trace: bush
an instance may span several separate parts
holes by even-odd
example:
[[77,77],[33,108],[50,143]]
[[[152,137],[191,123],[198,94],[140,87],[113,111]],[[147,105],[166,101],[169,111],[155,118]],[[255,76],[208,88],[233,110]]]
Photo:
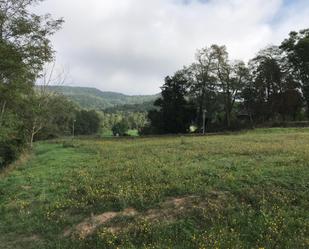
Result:
[[127,123],[123,121],[116,123],[112,128],[113,135],[115,136],[119,135],[117,136],[125,136],[127,131],[128,131],[129,128],[128,127]]
[[21,152],[24,145],[24,144],[21,140],[15,139],[13,140],[1,140],[0,143],[0,169],[5,167],[9,164],[16,160],[19,156]]
[[76,113],[75,132],[78,135],[90,135],[94,134],[98,132],[100,127],[100,118],[97,112],[93,110],[89,111],[85,110],[81,110]]
[[11,113],[7,113],[5,118],[0,125],[0,169],[5,167],[17,159],[22,151],[26,145],[26,139],[25,132],[22,125],[21,121],[15,115]]

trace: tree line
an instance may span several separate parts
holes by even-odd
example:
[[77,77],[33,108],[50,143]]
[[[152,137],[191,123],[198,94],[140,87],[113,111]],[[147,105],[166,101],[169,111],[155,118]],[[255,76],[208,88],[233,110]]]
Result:
[[147,116],[147,112],[142,111],[138,111],[124,108],[125,109],[116,109],[102,110],[99,114],[101,118],[101,129],[103,133],[106,132],[110,131],[115,135],[127,135],[125,134],[129,131],[127,130],[133,130],[140,131],[148,122]]
[[291,32],[288,38],[283,41],[280,46],[269,46],[262,50],[251,60],[247,64],[240,60],[230,60],[226,46],[213,45],[197,51],[195,62],[178,71],[172,76],[166,76],[164,84],[161,88],[161,98],[157,99],[153,105],[157,108],[148,112],[150,124],[143,129],[143,133],[187,133],[193,126],[198,131],[202,129],[204,121],[208,130],[212,131],[228,129],[237,129],[266,123],[293,120],[304,120],[309,117],[309,28],[298,32]]

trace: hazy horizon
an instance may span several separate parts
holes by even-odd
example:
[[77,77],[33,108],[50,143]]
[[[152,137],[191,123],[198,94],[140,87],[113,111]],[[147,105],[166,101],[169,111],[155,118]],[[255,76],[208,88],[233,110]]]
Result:
[[[77,85],[73,85],[67,84],[57,85],[51,84],[47,86],[54,87],[64,87],[81,88],[86,88],[95,89],[105,93],[113,93],[122,94],[128,96],[149,96],[156,95],[160,94],[159,90],[157,93],[149,94],[128,94],[117,91],[102,90],[96,87],[92,87],[91,84],[83,86]],[[42,86],[40,83],[38,83],[35,85],[39,87]]]

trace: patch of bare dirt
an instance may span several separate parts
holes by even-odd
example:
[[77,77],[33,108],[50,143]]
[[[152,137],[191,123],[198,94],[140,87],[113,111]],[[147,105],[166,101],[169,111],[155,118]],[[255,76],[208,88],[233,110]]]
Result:
[[22,238],[22,241],[27,242],[33,242],[41,240],[41,237],[37,235],[33,235],[29,237],[26,237]]
[[107,225],[107,230],[113,233],[118,233],[125,228],[128,224],[123,224],[123,226],[116,224],[115,226],[108,224],[113,219],[116,217],[127,216],[139,218],[148,220],[153,222],[158,221],[166,220],[171,221],[177,219],[177,217],[184,214],[193,208],[204,208],[211,209],[222,205],[222,203],[226,202],[226,197],[227,197],[225,192],[214,191],[209,193],[209,198],[203,198],[196,196],[177,197],[169,198],[167,200],[160,204],[158,208],[148,210],[145,212],[139,212],[132,208],[128,208],[120,212],[107,212],[96,216],[92,215],[91,217],[86,219],[72,228],[65,231],[64,236],[76,235],[80,238],[85,238],[95,232],[97,228],[103,225]]
[[32,186],[30,186],[24,185],[26,186],[22,186],[20,187],[24,190],[28,190],[32,189]]
[[128,208],[121,212],[106,212],[102,214],[94,216],[95,215],[91,215],[91,217],[86,219],[82,222],[77,225],[72,229],[68,229],[64,232],[64,236],[67,237],[73,234],[77,234],[79,238],[85,238],[90,235],[93,234],[96,229],[100,226],[105,224],[117,216],[133,216],[137,214],[136,210],[132,208]]
[[41,239],[40,236],[37,235],[33,235],[27,239],[30,241],[37,241]]
[[157,220],[161,220],[165,219],[170,220],[174,219],[174,218],[190,208],[193,207],[195,202],[198,203],[199,201],[197,196],[188,196],[186,197],[182,197],[168,198],[165,202],[161,203],[160,207],[156,209],[151,209],[146,212],[147,213],[141,214],[142,218],[153,221]]

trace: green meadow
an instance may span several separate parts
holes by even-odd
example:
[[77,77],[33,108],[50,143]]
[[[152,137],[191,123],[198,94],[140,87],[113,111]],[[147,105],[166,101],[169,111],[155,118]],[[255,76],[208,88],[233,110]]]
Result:
[[117,248],[156,248],[160,249],[175,248],[183,249],[194,248],[254,248],[258,249],[283,248],[309,248],[309,128],[302,129],[261,129],[237,134],[195,137],[114,138],[91,139],[81,138],[74,141],[67,139],[36,143],[32,154],[4,171],[0,173],[0,249],[21,249],[70,248],[74,249]]

